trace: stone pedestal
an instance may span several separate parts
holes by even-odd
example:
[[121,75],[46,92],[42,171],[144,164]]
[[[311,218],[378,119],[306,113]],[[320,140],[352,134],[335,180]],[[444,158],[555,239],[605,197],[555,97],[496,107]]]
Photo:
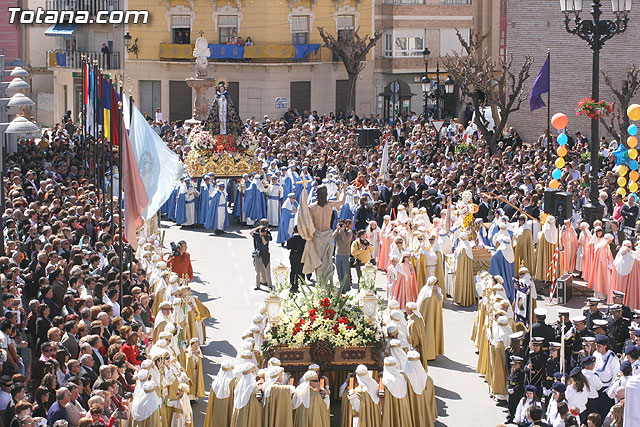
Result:
[[205,120],[207,116],[209,107],[206,98],[206,93],[209,88],[214,87],[216,83],[216,79],[204,77],[205,78],[195,77],[186,78],[187,85],[195,90],[196,94],[193,111],[193,118],[190,120],[196,120],[201,122]]

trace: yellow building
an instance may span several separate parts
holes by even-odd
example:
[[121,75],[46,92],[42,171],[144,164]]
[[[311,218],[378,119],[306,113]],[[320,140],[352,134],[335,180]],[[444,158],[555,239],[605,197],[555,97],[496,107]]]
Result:
[[[254,117],[261,120],[263,114],[280,117],[288,108],[326,112],[344,110],[347,76],[342,62],[334,58],[329,50],[318,46],[322,44],[317,27],[322,27],[333,36],[359,27],[361,35],[373,33],[374,13],[372,0],[319,1],[309,0],[296,1],[250,0],[239,1],[217,0],[128,0],[128,10],[149,10],[150,18],[148,24],[126,24],[123,29],[131,35],[129,52],[125,54],[125,89],[131,89],[140,109],[152,115],[159,107],[165,119],[176,120],[190,117],[194,96],[184,80],[195,74],[193,52],[195,40],[201,35],[207,39],[211,50],[207,76],[227,81],[229,91],[243,119]],[[358,81],[356,110],[360,114],[368,114],[374,111],[373,61],[372,52]],[[240,38],[245,42],[251,40],[252,46],[234,46],[226,44]],[[208,96],[215,94],[213,88]]]

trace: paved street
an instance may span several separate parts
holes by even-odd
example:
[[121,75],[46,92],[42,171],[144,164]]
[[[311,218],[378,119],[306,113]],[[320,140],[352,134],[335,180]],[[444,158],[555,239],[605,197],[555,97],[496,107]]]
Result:
[[[203,346],[206,390],[209,390],[213,376],[217,373],[222,359],[235,357],[242,332],[250,325],[252,316],[257,312],[268,292],[253,290],[255,273],[251,262],[252,242],[248,235],[248,227],[236,228],[221,237],[202,230],[183,230],[169,222],[163,222],[163,231],[166,231],[165,245],[172,241],[187,240],[195,274],[195,283],[191,283],[193,292],[211,311],[213,318],[207,322],[207,343]],[[475,307],[461,308],[446,300],[444,310],[445,332],[445,354],[429,364],[429,372],[435,382],[439,416],[437,426],[448,426],[491,427],[505,421],[506,410],[497,406],[489,397],[487,385],[475,371],[477,357],[469,338],[475,314]],[[271,248],[271,265],[273,269],[281,260],[288,265],[288,251],[272,243]],[[194,407],[195,425],[202,425],[207,401],[203,399]],[[549,307],[540,298],[537,306],[545,306],[550,310],[549,323],[558,320],[553,307]],[[570,306],[575,309],[583,306],[584,302],[582,298],[572,300]],[[377,282],[380,290],[384,284],[384,275],[379,273]]]

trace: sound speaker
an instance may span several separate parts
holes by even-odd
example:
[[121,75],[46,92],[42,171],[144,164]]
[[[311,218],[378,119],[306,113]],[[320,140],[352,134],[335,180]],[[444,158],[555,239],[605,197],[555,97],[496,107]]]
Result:
[[544,212],[551,215],[555,215],[555,195],[559,191],[556,189],[546,188],[544,192],[543,202],[544,206]]
[[572,299],[572,295],[573,275],[566,273],[562,276],[556,280],[556,284],[557,290],[556,289],[557,301],[558,304],[566,304]]
[[[556,218],[559,223],[567,219],[570,219],[572,215],[572,194],[568,192],[556,192],[555,195],[555,202],[554,213]],[[558,224],[559,227],[562,224]]]
[[356,134],[359,147],[375,147],[378,139],[380,137],[381,133],[379,129],[372,128],[370,129],[366,129],[357,129]]

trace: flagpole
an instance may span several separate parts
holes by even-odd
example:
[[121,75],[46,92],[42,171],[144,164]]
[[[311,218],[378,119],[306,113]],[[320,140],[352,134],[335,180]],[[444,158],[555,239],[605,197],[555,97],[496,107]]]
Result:
[[94,91],[93,108],[94,112],[93,117],[93,126],[94,130],[93,135],[93,145],[91,155],[91,159],[93,174],[93,183],[95,187],[97,180],[97,148],[98,126],[98,81],[98,73],[97,62],[95,59],[93,65],[94,73],[93,77],[94,83]]
[[122,304],[123,276],[123,255],[124,237],[122,217],[123,178],[123,171],[122,167],[123,161],[122,157],[123,155],[123,128],[124,122],[123,109],[122,86],[120,88],[120,100],[118,112],[120,125],[119,133],[120,132],[118,156],[118,174],[119,172],[118,181],[119,185],[118,192],[118,211],[119,215],[118,219],[119,235],[118,256],[119,254],[119,286],[120,304]]
[[551,156],[552,154],[552,138],[550,133],[551,125],[551,106],[550,102],[551,86],[550,81],[551,83],[551,75],[550,71],[551,67],[550,58],[550,49],[548,49],[547,55],[547,59],[549,66],[547,67],[548,79],[548,90],[547,95],[548,93],[547,106],[547,137],[548,149]]
[[[82,141],[81,145],[82,149],[81,159],[84,171],[85,171],[85,178],[87,175],[87,167],[86,160],[87,146],[86,129],[87,125],[86,108],[86,102],[88,102],[88,79],[86,64],[86,61],[83,54],[82,59],[82,78],[83,83],[82,104],[82,120],[81,127],[82,125],[81,134]],[[87,97],[85,100],[85,91],[87,95]]]
[[[133,115],[131,114],[133,106],[133,103],[132,92],[130,88],[129,93],[129,103],[130,107],[129,109],[130,113],[129,122],[129,128],[131,128],[131,123]],[[130,244],[130,266],[129,264],[130,270],[130,276],[132,279],[133,275],[133,259],[134,255],[133,248]],[[123,116],[123,120],[124,122],[124,118]]]
[[[114,198],[113,189],[114,172],[113,169],[113,153],[114,149],[113,138],[109,146],[109,163],[110,177],[109,190],[108,194],[109,198],[110,221],[114,226],[113,215],[114,211],[113,206],[113,196]],[[116,86],[113,86],[113,92]]]

